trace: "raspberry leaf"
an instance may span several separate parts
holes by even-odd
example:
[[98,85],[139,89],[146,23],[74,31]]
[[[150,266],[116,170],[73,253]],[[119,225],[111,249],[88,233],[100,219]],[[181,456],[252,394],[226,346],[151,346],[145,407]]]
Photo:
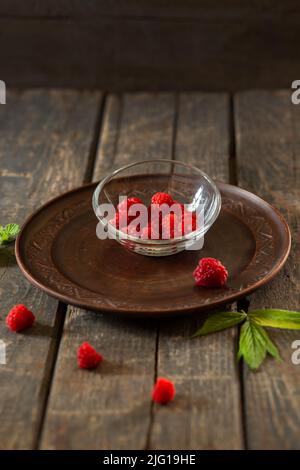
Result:
[[201,336],[219,331],[232,327],[242,322],[247,318],[247,314],[244,312],[223,312],[219,313],[216,313],[209,316],[202,326],[192,337]]
[[269,327],[287,329],[300,329],[300,312],[276,309],[263,309],[261,310],[254,310],[248,313],[249,318],[255,322],[258,325]]
[[8,224],[4,227],[0,225],[0,244],[4,245],[9,243],[15,239],[20,229],[19,225],[17,224]]
[[238,359],[243,357],[245,361],[252,370],[257,370],[266,357],[267,353],[276,358],[280,359],[279,351],[266,332],[261,326],[252,321],[248,318],[246,322],[242,325],[240,333],[239,344]]

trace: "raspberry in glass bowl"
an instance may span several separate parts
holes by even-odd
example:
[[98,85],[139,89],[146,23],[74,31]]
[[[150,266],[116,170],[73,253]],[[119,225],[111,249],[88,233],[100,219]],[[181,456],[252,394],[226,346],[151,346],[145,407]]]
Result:
[[194,250],[202,248],[204,236],[218,217],[221,207],[221,198],[219,190],[213,180],[198,168],[178,161],[162,159],[137,162],[127,165],[113,172],[102,180],[96,188],[93,197],[93,208],[99,221],[97,232],[98,237],[102,239],[109,238],[114,239],[124,247],[136,253],[151,256],[165,256],[174,254],[186,249]]

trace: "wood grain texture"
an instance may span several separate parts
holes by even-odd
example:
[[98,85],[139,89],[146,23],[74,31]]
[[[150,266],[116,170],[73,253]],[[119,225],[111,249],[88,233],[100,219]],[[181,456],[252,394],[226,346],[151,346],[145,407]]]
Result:
[[[300,117],[300,107],[291,103],[291,94],[288,90],[273,92],[268,91],[248,92],[235,95],[235,112],[237,147],[238,180],[240,185],[256,193],[278,208],[286,217],[292,231],[292,250],[286,266],[274,280],[251,296],[249,308],[278,308],[299,310],[300,272],[299,268],[300,242],[299,233],[300,197],[300,133],[299,129]],[[300,338],[299,332],[270,330],[270,336],[278,346],[284,361],[279,363],[268,359],[259,372],[253,375],[245,366],[244,374],[246,430],[249,449],[299,449],[300,417],[299,405],[300,387],[300,371],[298,366],[292,364],[291,357],[293,350],[290,346],[294,340]]]
[[[155,357],[157,326],[155,321],[140,322],[124,320],[69,307],[65,327],[59,352],[41,443],[42,449],[143,449],[146,445],[150,422],[151,400],[150,395],[155,373]],[[98,180],[114,168],[119,167],[131,161],[157,157],[162,154],[170,155],[172,147],[174,110],[174,96],[169,94],[148,94],[132,95],[121,96],[111,95],[107,99],[97,161],[95,166],[94,179]],[[76,350],[83,341],[88,341],[104,355],[104,363],[94,372],[80,371],[76,365]],[[69,384],[79,384],[70,388]]]
[[[14,222],[22,224],[24,217],[51,197],[80,184],[83,180],[93,136],[94,123],[100,104],[100,93],[65,91],[47,91],[33,90],[22,93],[9,92],[6,105],[0,107],[0,189],[1,223]],[[16,266],[12,248],[0,248],[0,276],[1,280],[0,297],[1,306],[0,327],[0,338],[7,344],[7,365],[0,365],[0,449],[27,449],[35,446],[44,404],[60,319],[56,314],[58,302],[29,285]],[[33,310],[37,318],[36,327],[21,334],[15,334],[7,330],[5,323],[6,312],[16,303],[24,303]]]
[[0,53],[2,60],[1,79],[11,86],[51,86],[98,87],[112,91],[137,90],[231,90],[258,87],[272,88],[287,86],[299,75],[300,67],[297,49],[295,45],[299,28],[299,5],[295,0],[256,2],[247,4],[234,0],[227,2],[164,1],[152,2],[148,0],[124,2],[117,2],[68,0],[64,1],[24,2],[5,0],[0,4],[0,24],[1,34]]
[[[157,375],[170,378],[176,385],[177,399],[168,407],[154,407],[152,431],[150,441],[150,448],[161,449],[238,449],[243,447],[243,437],[241,423],[240,389],[236,359],[236,329],[231,329],[224,332],[206,337],[191,339],[191,335],[199,328],[205,315],[201,314],[190,318],[161,322],[158,349]],[[229,97],[224,94],[208,94],[194,93],[180,95],[178,106],[178,118],[175,151],[175,159],[193,164],[217,179],[229,182],[229,149],[230,145],[229,122]]]

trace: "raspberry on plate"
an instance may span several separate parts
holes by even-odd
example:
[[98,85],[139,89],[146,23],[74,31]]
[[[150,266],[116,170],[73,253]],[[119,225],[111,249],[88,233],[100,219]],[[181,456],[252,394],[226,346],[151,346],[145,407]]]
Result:
[[154,387],[152,391],[152,400],[160,404],[164,405],[173,400],[176,392],[175,389],[173,382],[165,378],[158,378]]
[[156,205],[166,204],[170,206],[173,204],[173,198],[167,193],[162,192],[158,192],[154,194],[151,199],[151,204],[158,204]]
[[18,332],[31,327],[35,320],[35,316],[33,314],[26,306],[22,304],[18,304],[11,309],[6,318],[6,325],[11,331]]
[[83,369],[91,369],[97,367],[99,363],[103,360],[103,357],[87,342],[85,342],[78,348],[77,355],[78,366]]
[[204,287],[220,287],[224,286],[228,278],[228,272],[224,265],[218,260],[213,258],[203,258],[199,261],[198,265],[194,271],[193,274],[196,284],[196,285]]

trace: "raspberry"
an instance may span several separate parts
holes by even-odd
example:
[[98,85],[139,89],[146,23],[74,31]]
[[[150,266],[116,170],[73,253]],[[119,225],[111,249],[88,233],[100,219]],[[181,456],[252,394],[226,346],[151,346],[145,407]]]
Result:
[[156,240],[160,239],[160,235],[159,230],[158,231],[154,224],[149,223],[149,224],[142,229],[141,236],[142,239],[152,239]]
[[9,329],[13,331],[18,332],[30,327],[31,327],[35,320],[35,317],[31,311],[23,304],[20,304],[13,307],[8,314],[6,318],[6,324]]
[[163,218],[162,223],[162,238],[165,239],[181,236],[182,232],[181,234],[179,223],[177,218],[175,214],[174,213],[170,213]]
[[185,234],[185,235],[194,231],[197,229],[197,216],[196,212],[192,212],[186,211],[183,213],[182,226],[182,233]]
[[158,378],[158,379],[152,391],[152,400],[160,404],[164,405],[173,400],[175,395],[175,387],[173,383],[169,380],[165,378]]
[[102,357],[88,342],[84,342],[78,349],[77,354],[78,366],[83,369],[89,369],[97,367],[100,362],[101,362],[103,358]]
[[109,223],[113,226],[118,229],[123,229],[125,226],[126,228],[126,217],[124,221],[124,217],[121,218],[121,216],[119,212],[116,212],[115,217],[110,220],[109,219]]
[[128,199],[124,198],[121,203],[118,204],[117,208],[118,212],[125,211],[127,207],[127,212],[131,206],[135,204],[143,204],[143,202],[140,198],[136,197],[129,197]]
[[184,204],[183,204],[176,200],[175,201],[174,199],[173,204],[177,209],[178,206],[181,210],[181,213],[184,214],[185,208]]
[[131,225],[130,225],[126,228],[122,229],[122,231],[123,231],[129,235],[140,239],[142,230],[140,224],[138,224],[133,226]]
[[110,224],[116,228],[119,229],[119,214],[118,211],[115,215],[115,217],[109,220],[109,224]]
[[166,204],[170,206],[173,204],[173,198],[167,193],[162,192],[158,192],[154,194],[151,199],[151,204],[158,204],[156,205]]
[[212,258],[202,258],[193,273],[195,279],[196,285],[206,287],[222,287],[226,282],[228,278],[228,271],[219,260]]

